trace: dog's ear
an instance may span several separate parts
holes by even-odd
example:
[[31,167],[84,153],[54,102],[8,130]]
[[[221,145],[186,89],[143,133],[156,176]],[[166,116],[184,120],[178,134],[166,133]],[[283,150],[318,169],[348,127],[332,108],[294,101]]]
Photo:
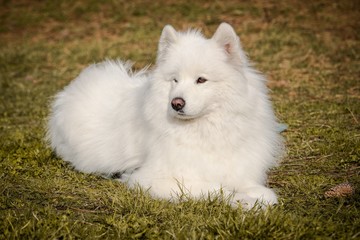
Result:
[[242,49],[239,37],[237,35],[232,26],[226,23],[221,23],[214,34],[212,38],[220,47],[222,47],[231,60],[235,61],[240,64],[243,65],[247,65],[247,59],[246,55]]
[[171,45],[172,44],[177,41],[177,33],[175,29],[170,25],[167,25],[163,28],[159,43],[158,47],[158,51],[157,62],[161,61],[164,57],[165,54],[167,50]]

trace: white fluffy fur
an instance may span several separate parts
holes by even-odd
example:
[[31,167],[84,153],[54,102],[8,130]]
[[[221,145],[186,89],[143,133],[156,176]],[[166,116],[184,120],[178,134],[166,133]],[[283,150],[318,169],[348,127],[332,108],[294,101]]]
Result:
[[[144,70],[134,74],[129,64],[118,61],[107,61],[87,67],[74,81],[55,97],[48,125],[48,139],[56,153],[80,171],[105,174],[123,172],[121,180],[132,186],[139,185],[149,190],[153,196],[170,199],[180,191],[185,192],[196,198],[211,192],[221,191],[231,197],[231,204],[240,202],[247,207],[252,207],[258,200],[266,204],[273,204],[277,202],[276,194],[270,189],[264,186],[267,170],[274,165],[282,150],[282,141],[276,129],[277,124],[264,82],[264,77],[249,65],[236,34],[230,25],[222,23],[211,39],[206,39],[198,31],[177,32],[170,26],[165,27],[161,36],[156,67],[152,72]],[[171,100],[177,97],[184,98],[186,104],[181,115],[171,108]],[[196,80],[200,77],[207,79],[205,83],[197,84]]]

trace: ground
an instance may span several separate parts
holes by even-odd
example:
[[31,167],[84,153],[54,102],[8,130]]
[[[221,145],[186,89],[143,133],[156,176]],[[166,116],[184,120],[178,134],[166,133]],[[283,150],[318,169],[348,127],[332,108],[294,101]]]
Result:
[[[114,1],[110,0],[100,1],[29,1],[25,0],[11,1],[1,0],[0,6],[0,239],[115,239],[139,238],[172,239],[264,239],[356,239],[360,238],[360,32],[360,2],[355,0],[333,1],[288,0],[284,1],[192,1]],[[289,127],[283,134],[287,145],[287,153],[280,165],[270,171],[269,185],[278,192],[280,204],[265,211],[234,209],[221,200],[185,201],[176,204],[152,199],[144,191],[127,189],[123,184],[96,176],[79,173],[54,155],[44,141],[46,118],[49,112],[48,106],[52,96],[74,78],[87,65],[109,58],[132,59],[138,69],[155,61],[158,38],[164,25],[169,24],[181,30],[191,27],[201,28],[208,38],[223,20],[234,26],[251,60],[266,75],[277,117]]]

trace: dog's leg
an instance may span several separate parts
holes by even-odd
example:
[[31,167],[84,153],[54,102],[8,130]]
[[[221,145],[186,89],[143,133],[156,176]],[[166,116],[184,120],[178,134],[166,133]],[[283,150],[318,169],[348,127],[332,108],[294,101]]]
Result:
[[244,189],[240,192],[236,192],[231,200],[231,204],[232,206],[236,206],[240,203],[245,209],[251,209],[257,204],[262,207],[265,207],[269,205],[273,205],[278,203],[276,194],[275,193],[272,189],[259,185],[258,185]]

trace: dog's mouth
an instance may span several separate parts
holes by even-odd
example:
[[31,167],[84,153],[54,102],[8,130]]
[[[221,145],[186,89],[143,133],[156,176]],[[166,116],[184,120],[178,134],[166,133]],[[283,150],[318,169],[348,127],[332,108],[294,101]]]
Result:
[[198,117],[198,115],[193,115],[187,114],[182,110],[175,112],[174,117],[178,119],[185,120],[190,120],[194,119]]
[[170,107],[172,108],[169,108],[169,112],[168,112],[170,117],[180,120],[188,121],[191,120],[201,117],[203,114],[204,116],[204,112],[186,111],[186,109],[185,108],[181,109],[174,109],[174,107]]

